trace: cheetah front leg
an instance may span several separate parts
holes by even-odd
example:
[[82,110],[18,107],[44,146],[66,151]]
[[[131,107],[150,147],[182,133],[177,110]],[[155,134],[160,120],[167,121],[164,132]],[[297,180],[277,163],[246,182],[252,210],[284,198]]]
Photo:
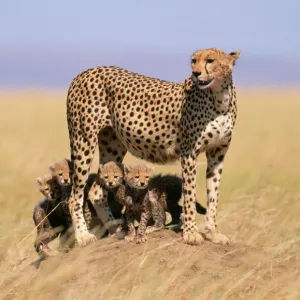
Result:
[[204,233],[205,239],[212,241],[214,243],[218,243],[225,244],[229,242],[227,237],[219,233],[217,229],[216,219],[218,199],[219,195],[219,189],[224,160],[225,155],[228,149],[228,147],[224,148],[218,148],[206,152],[207,160],[206,182],[207,188],[207,212],[205,218],[205,231]]
[[183,185],[184,209],[183,235],[184,241],[189,244],[199,244],[203,239],[202,235],[200,235],[198,227],[196,223],[196,157],[198,157],[194,154],[189,154],[185,155],[182,155],[181,160],[182,169]]
[[[90,170],[91,162],[94,155],[97,139],[98,138],[94,137],[87,139],[81,132],[77,132],[77,134],[74,134],[73,139],[71,153],[72,158],[74,161],[74,165],[73,184],[72,189],[68,203],[73,225],[76,241],[79,246],[85,246],[91,242],[96,241],[96,237],[88,231],[86,223],[84,217],[83,213],[84,193],[84,189]],[[75,137],[77,138],[75,141]]]

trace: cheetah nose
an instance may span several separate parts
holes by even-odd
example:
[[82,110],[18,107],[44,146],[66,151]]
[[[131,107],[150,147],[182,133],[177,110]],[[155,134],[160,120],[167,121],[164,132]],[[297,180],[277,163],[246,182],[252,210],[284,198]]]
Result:
[[64,182],[67,183],[68,183],[68,179],[64,179]]
[[142,185],[140,186],[145,186],[145,183],[143,182],[139,183]]
[[201,72],[192,72],[192,73],[197,79],[201,74]]
[[111,182],[109,182],[109,186],[112,186],[114,184]]

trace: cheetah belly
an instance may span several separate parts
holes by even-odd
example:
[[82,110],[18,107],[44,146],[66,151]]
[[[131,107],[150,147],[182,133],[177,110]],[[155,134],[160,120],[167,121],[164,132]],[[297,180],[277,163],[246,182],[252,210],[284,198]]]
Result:
[[[113,122],[113,126],[118,137],[126,147],[129,152],[135,156],[152,162],[159,163],[163,163],[176,160],[179,158],[179,145],[176,141],[178,134],[176,129],[172,128],[168,130],[161,130],[156,131],[155,128],[141,128],[138,124],[131,127],[119,126],[121,125]],[[154,133],[149,134],[150,129]],[[144,122],[141,119],[140,122]]]
[[205,137],[204,141],[208,141],[203,144],[207,144],[207,148],[217,147],[223,145],[227,144],[231,141],[233,129],[233,124],[232,120],[230,116],[224,115],[222,115],[217,117],[212,121],[207,124],[204,135]]

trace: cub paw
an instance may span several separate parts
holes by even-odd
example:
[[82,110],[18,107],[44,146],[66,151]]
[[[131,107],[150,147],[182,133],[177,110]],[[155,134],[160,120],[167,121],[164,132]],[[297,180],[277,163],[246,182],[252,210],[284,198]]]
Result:
[[148,238],[147,235],[137,235],[136,240],[135,238],[135,242],[138,244],[141,244],[146,242]]

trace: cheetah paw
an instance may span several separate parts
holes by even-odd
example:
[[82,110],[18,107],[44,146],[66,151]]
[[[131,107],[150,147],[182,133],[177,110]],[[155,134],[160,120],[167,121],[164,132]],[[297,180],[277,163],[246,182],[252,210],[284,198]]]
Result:
[[207,233],[203,234],[205,239],[217,244],[221,244],[223,245],[228,244],[230,243],[228,238],[224,235],[220,233],[216,232],[212,233]]
[[138,235],[135,240],[135,241],[137,244],[141,244],[146,242],[148,238],[147,235]]
[[90,243],[95,242],[97,239],[95,235],[90,233],[86,233],[83,235],[81,235],[77,237],[76,238],[77,245],[80,247],[84,247]]
[[203,237],[202,236],[198,231],[198,228],[195,224],[195,227],[191,229],[183,231],[183,238],[184,242],[191,245],[195,245],[199,244],[203,241]]

